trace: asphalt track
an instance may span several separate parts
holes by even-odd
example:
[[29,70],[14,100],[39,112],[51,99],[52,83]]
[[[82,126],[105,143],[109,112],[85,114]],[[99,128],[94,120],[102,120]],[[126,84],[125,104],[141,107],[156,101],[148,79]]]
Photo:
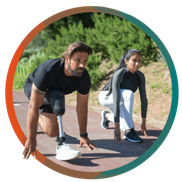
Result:
[[[142,143],[132,143],[124,139],[123,138],[124,132],[121,132],[122,136],[122,144],[118,144],[113,140],[114,134],[114,124],[112,123],[109,124],[110,129],[106,130],[102,129],[100,125],[101,118],[100,114],[89,110],[88,117],[88,124],[87,129],[89,136],[90,140],[98,147],[98,150],[89,151],[86,147],[78,148],[79,142],[79,131],[77,119],[76,111],[75,107],[66,104],[66,111],[63,117],[63,126],[66,137],[66,142],[69,143],[74,150],[79,150],[83,155],[79,158],[68,161],[60,161],[55,158],[57,145],[56,138],[51,138],[46,135],[41,129],[38,130],[37,137],[37,150],[47,158],[53,162],[61,166],[71,169],[86,172],[96,172],[105,171],[117,168],[127,164],[131,162],[147,151],[156,140],[160,134],[162,130],[158,128],[147,125],[148,137],[145,137],[140,131],[140,124],[135,122],[135,129],[139,134],[143,141]],[[27,111],[29,102],[25,95],[21,92],[13,91],[13,100],[15,112],[20,126],[25,135],[27,136],[26,125]]]

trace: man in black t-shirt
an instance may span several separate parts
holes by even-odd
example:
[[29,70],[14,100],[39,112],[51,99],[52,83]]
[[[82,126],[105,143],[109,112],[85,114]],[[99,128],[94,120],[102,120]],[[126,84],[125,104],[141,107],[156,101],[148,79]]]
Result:
[[[30,101],[28,110],[27,121],[27,139],[23,153],[25,159],[28,159],[32,151],[36,158],[36,137],[37,127],[38,123],[40,126],[47,135],[51,137],[56,137],[59,132],[59,128],[57,120],[57,116],[61,111],[63,115],[65,113],[60,109],[62,109],[59,103],[64,96],[54,102],[55,108],[49,101],[49,97],[56,97],[56,91],[65,94],[69,94],[77,90],[77,104],[76,108],[78,121],[79,125],[80,135],[80,146],[85,145],[90,151],[92,146],[92,148],[96,149],[95,145],[91,143],[88,137],[87,128],[88,100],[91,82],[89,74],[85,68],[87,63],[88,57],[92,52],[91,48],[82,42],[77,42],[70,44],[61,58],[53,59],[46,61],[37,67],[29,76],[25,82],[24,87],[24,92],[27,97]],[[57,148],[57,159],[64,160],[68,160],[70,154],[70,159],[73,158],[79,157],[81,153],[72,149],[67,143],[58,147]],[[58,94],[59,96],[62,94]]]

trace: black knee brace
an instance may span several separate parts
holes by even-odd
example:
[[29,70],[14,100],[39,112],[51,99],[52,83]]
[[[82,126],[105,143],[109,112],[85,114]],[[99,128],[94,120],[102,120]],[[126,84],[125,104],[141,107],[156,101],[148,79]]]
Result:
[[48,103],[50,103],[53,110],[53,113],[57,116],[62,116],[65,112],[65,96],[64,92],[63,92],[59,90],[49,90],[46,92],[45,99],[46,99]]

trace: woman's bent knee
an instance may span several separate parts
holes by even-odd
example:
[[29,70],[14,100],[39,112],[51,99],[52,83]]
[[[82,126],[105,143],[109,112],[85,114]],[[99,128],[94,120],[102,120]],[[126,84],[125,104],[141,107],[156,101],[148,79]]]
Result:
[[111,93],[108,97],[107,95],[108,91],[100,91],[98,99],[99,99],[100,104],[104,107],[113,107],[113,97]]
[[124,100],[133,100],[134,98],[134,93],[130,90],[125,90],[121,92],[123,93],[122,94],[124,98]]

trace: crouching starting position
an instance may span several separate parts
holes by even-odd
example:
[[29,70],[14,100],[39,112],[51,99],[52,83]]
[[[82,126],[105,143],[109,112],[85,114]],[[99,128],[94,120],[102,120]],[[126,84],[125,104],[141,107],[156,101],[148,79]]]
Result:
[[23,153],[25,159],[28,159],[31,153],[33,152],[35,158],[36,156],[36,141],[37,125],[39,124],[43,131],[50,137],[58,137],[58,146],[56,149],[56,158],[59,160],[68,160],[76,158],[82,155],[81,153],[72,149],[69,145],[65,143],[65,138],[62,126],[62,116],[65,112],[65,95],[77,90],[77,105],[76,109],[80,133],[80,146],[85,145],[90,150],[92,149],[89,147],[96,149],[96,146],[89,140],[87,130],[88,99],[91,82],[89,74],[85,68],[88,60],[88,56],[92,54],[92,49],[82,42],[76,42],[69,45],[62,57],[46,61],[37,67],[29,76],[26,80],[24,86],[24,92],[27,97],[30,101],[28,110],[27,121],[27,139]]
[[102,111],[101,116],[102,116],[101,125],[103,129],[108,129],[108,123],[111,121],[115,123],[114,138],[119,144],[121,141],[121,136],[120,129],[125,131],[124,138],[132,142],[142,142],[142,138],[140,138],[134,130],[135,128],[132,115],[133,113],[134,94],[138,87],[139,87],[140,96],[141,100],[141,114],[142,118],[141,131],[144,131],[145,136],[148,136],[146,129],[146,123],[147,107],[148,103],[146,94],[145,83],[145,77],[143,73],[138,70],[141,64],[141,56],[139,51],[135,49],[129,49],[126,53],[122,55],[118,66],[115,72],[110,80],[99,93],[99,101],[102,106],[106,107],[110,110],[110,114],[108,111]]

